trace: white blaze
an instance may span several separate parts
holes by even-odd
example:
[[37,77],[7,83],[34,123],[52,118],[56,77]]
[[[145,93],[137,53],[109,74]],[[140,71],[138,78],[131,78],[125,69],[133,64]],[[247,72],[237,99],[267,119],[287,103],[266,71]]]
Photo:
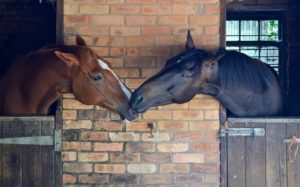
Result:
[[114,72],[107,64],[108,63],[106,63],[100,59],[98,59],[98,62],[101,68],[109,71],[113,74],[118,81],[121,88],[123,92],[124,92],[128,99],[130,99],[131,93],[130,91],[118,77]]

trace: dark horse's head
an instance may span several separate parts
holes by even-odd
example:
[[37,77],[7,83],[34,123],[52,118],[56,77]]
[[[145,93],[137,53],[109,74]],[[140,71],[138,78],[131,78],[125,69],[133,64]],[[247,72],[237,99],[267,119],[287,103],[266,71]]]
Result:
[[133,109],[138,112],[142,112],[146,111],[149,107],[168,104],[173,103],[183,103],[189,101],[197,92],[197,85],[195,84],[198,80],[196,75],[200,73],[201,69],[201,65],[199,65],[202,61],[207,52],[195,48],[193,40],[189,32],[188,32],[186,44],[186,50],[175,56],[167,60],[166,64],[162,70],[155,75],[144,82],[133,94],[131,98],[130,103]]
[[169,59],[163,69],[152,77],[145,81],[132,95],[130,101],[130,105],[134,111],[141,113],[146,111],[150,107],[175,103],[183,103],[192,99],[194,95],[199,93],[214,96],[226,108],[235,116],[266,116],[280,114],[282,104],[281,93],[279,84],[276,78],[276,72],[268,65],[258,60],[252,58],[244,54],[234,51],[220,51],[221,53],[214,55],[195,48],[192,38],[188,31],[185,51]]

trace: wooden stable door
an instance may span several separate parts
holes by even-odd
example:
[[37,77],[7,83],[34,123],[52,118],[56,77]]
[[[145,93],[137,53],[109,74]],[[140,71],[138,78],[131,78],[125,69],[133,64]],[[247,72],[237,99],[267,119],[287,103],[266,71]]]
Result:
[[293,157],[297,146],[295,143],[289,150],[289,143],[292,136],[296,135],[298,139],[297,140],[299,143],[300,131],[300,119],[264,119],[260,118],[250,119],[233,118],[228,120],[228,126],[227,130],[222,130],[224,137],[221,137],[221,179],[222,187],[300,187],[300,149],[293,163],[290,162],[289,156]]
[[[54,126],[55,128],[54,117],[0,117],[0,187],[57,187],[61,186],[61,174],[60,153],[54,151],[55,138],[54,134],[55,133]],[[59,139],[59,135],[56,138]],[[59,140],[56,143],[59,144]]]

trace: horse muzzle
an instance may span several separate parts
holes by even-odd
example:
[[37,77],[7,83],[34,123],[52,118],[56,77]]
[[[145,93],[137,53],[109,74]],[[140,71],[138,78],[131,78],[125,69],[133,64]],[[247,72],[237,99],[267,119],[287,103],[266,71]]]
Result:
[[137,112],[136,112],[130,108],[129,109],[122,111],[118,111],[119,117],[120,115],[121,120],[125,120],[125,119],[129,121],[132,121],[138,117],[138,116]]

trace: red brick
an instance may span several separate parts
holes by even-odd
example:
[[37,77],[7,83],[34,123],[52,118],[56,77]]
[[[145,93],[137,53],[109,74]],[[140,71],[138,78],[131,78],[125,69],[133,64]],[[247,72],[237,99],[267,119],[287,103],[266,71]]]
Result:
[[143,118],[146,119],[172,119],[172,113],[171,111],[163,110],[148,110],[147,112],[143,114]]
[[152,37],[147,37],[143,36],[145,37],[127,37],[125,40],[125,45],[128,46],[153,46],[154,44],[154,38]]
[[122,37],[100,37],[96,39],[96,43],[95,46],[104,46],[102,47],[111,46],[124,46],[125,42],[124,38]]
[[120,58],[115,58],[111,57],[113,58],[106,57],[108,58],[104,58],[108,63],[109,61],[109,63],[113,68],[117,68],[124,67],[124,59]]
[[64,99],[63,102],[63,108],[66,109],[91,109],[94,107],[91,105],[87,105],[83,104],[77,100],[75,99]]
[[215,25],[219,24],[220,20],[220,16],[218,15],[202,15],[200,16],[191,16],[189,19],[189,23],[192,25],[197,25],[201,26],[208,25]]
[[135,68],[124,68],[120,69],[114,69],[114,71],[119,77],[124,78],[136,78],[140,77],[140,74],[139,69]]
[[63,19],[65,25],[72,24],[86,24],[90,23],[90,17],[88,16],[79,16],[69,15],[65,15],[64,17],[64,21]]
[[151,58],[143,57],[129,57],[125,59],[125,67],[136,67],[145,69],[143,68],[147,67],[155,67],[156,63],[155,59]]
[[192,109],[201,109],[199,110],[203,109],[205,110],[208,109],[216,109],[218,110],[220,106],[218,101],[214,99],[194,99],[189,102],[189,108]]
[[146,132],[150,131],[150,129],[147,124],[147,122],[131,122],[127,124],[126,125],[126,131],[130,131],[141,132]]
[[108,56],[109,52],[109,49],[106,47],[92,47],[92,48],[96,54],[102,57],[103,56]]
[[192,2],[190,3],[199,4],[211,4],[220,3],[220,0],[194,0],[189,2]]
[[87,152],[80,152],[82,153],[78,153],[78,158],[79,162],[104,162],[108,161],[108,154],[106,153],[97,153],[91,152],[85,153]]
[[63,129],[91,129],[92,127],[92,121],[88,120],[64,120],[63,123]]
[[176,120],[202,120],[203,118],[203,111],[199,110],[175,110],[177,111],[173,111],[173,119]]
[[110,156],[110,161],[116,163],[136,163],[140,162],[140,153],[111,153]]
[[94,2],[94,0],[65,0],[64,3],[65,4],[89,4]]
[[141,35],[148,36],[155,36],[170,35],[171,33],[171,28],[166,26],[158,26],[152,27],[154,26],[149,26],[147,27],[142,27],[141,30]]
[[129,88],[134,89],[138,88],[144,81],[144,79],[127,79],[126,78],[125,83]]
[[97,16],[91,16],[91,20],[93,24],[102,25],[106,26],[109,25],[124,25],[125,23],[125,21],[124,16],[116,15],[110,15],[106,16],[106,15],[104,16],[101,15]]
[[138,56],[139,54],[139,48],[135,47],[126,47],[128,48],[122,47],[114,47],[110,49],[110,55],[113,56]]
[[115,132],[110,132],[109,135],[111,141],[137,141],[141,138],[139,138],[139,134],[138,133],[130,132],[121,132],[113,133]]
[[166,109],[177,110],[184,109],[188,109],[188,103],[185,103],[181,104],[171,104],[157,107],[159,108],[157,109]]
[[91,173],[93,169],[92,166],[92,164],[86,163],[66,163],[66,161],[63,165],[63,170],[64,172],[77,173]]
[[220,161],[220,159],[219,154],[214,154],[210,155],[206,155],[205,158],[205,163],[219,163]]
[[205,14],[220,14],[220,5],[218,4],[208,4],[204,6],[205,8]]
[[126,19],[126,24],[129,25],[155,25],[156,17],[154,16],[127,16]]
[[78,28],[78,33],[79,35],[96,36],[104,36],[109,34],[109,28],[104,26],[98,27],[100,26],[82,26]]
[[86,151],[91,150],[91,143],[89,142],[63,142],[63,150],[69,150],[82,151]]
[[173,14],[196,14],[197,12],[197,6],[193,5],[184,4],[186,5],[184,5],[180,4],[176,5],[177,4],[173,5]]
[[158,152],[184,152],[188,151],[188,144],[186,143],[176,143],[172,144],[168,143],[169,144],[164,143],[162,144],[158,144],[157,147]]
[[171,8],[170,6],[158,5],[144,5],[146,6],[142,6],[142,14],[149,15],[157,15],[170,14],[171,12]]
[[171,137],[170,139],[170,134],[167,132],[162,132],[156,133],[158,132],[152,132],[152,134],[148,133],[143,133],[142,136],[142,141],[158,142],[166,142],[170,141]]
[[70,4],[65,4],[64,7],[64,11],[63,9],[64,15],[74,15],[78,14],[79,10],[79,9],[78,5]]
[[217,25],[213,25],[211,26],[205,26],[204,28],[206,36],[207,35],[215,35],[220,34],[220,27]]
[[193,166],[192,164],[191,171],[195,172],[206,173],[218,173],[220,169],[218,164],[194,164]]
[[188,22],[188,17],[184,15],[173,15],[169,16],[159,16],[158,19],[158,24],[165,25],[176,25],[187,24]]
[[174,27],[173,28],[173,35],[181,35],[186,36],[188,31],[189,29],[190,31],[193,36],[196,35],[202,35],[203,33],[203,27],[199,26],[176,26]]
[[124,26],[120,27],[114,26],[110,28],[110,34],[113,36],[139,36],[140,34],[140,27],[126,27]]
[[156,170],[156,166],[155,164],[143,163],[139,163],[137,164],[128,164],[127,167],[127,172],[130,173],[135,173],[140,174],[140,173],[144,174],[149,173],[154,173]]
[[220,124],[218,120],[213,120],[215,121],[191,121],[190,124],[190,129],[191,131],[208,130],[214,130],[218,131]]
[[204,161],[204,155],[200,153],[178,153],[174,155],[174,162],[177,163],[203,163]]
[[194,142],[196,143],[192,143],[191,148],[192,151],[195,152],[211,152],[211,153],[215,152],[219,152],[219,144],[215,142],[209,143],[211,142]]
[[208,130],[210,131],[206,131],[205,134],[205,139],[212,141],[218,141],[219,140],[218,135],[219,137],[218,130]]
[[144,184],[171,184],[172,182],[172,175],[168,174],[148,174],[146,175],[147,174],[143,175],[143,180]]
[[162,56],[170,56],[171,53],[170,48],[166,47],[148,47],[146,48],[141,48],[140,50],[141,56],[149,56],[153,57]]
[[119,151],[123,151],[123,143],[94,143],[93,148],[94,151],[98,151],[109,152],[114,151],[112,152]]
[[139,153],[146,152],[155,152],[155,144],[153,143],[144,143],[142,142],[134,143],[131,142],[126,144],[126,151],[129,152],[135,152]]
[[138,14],[140,12],[140,8],[139,6],[129,5],[114,5],[116,6],[111,6],[111,10],[110,8],[111,14]]
[[77,111],[75,110],[63,110],[62,113],[62,118],[65,120],[73,120],[77,119]]
[[101,141],[108,140],[108,133],[106,132],[81,132],[80,135],[80,139],[82,140],[86,140]]
[[181,4],[186,3],[184,4],[189,3],[191,2],[188,0],[160,0],[156,3],[161,4],[170,4],[170,5],[175,3],[178,4],[176,3]]
[[108,184],[109,182],[109,175],[95,174],[82,174],[78,176],[79,183],[88,184]]
[[142,154],[141,156],[141,160],[142,162],[153,163],[168,163],[172,162],[172,157],[173,153],[150,153],[146,154]]
[[159,131],[187,131],[189,127],[188,124],[188,122],[184,121],[159,121],[158,123],[158,127]]
[[95,164],[94,169],[95,173],[125,173],[125,165],[121,164]]
[[156,2],[156,0],[127,0],[127,3],[130,4],[155,4]]
[[206,137],[204,133],[205,132],[174,132],[173,136],[173,140],[178,141],[189,141],[198,140],[202,140]]
[[101,4],[112,4],[110,5],[117,4],[124,4],[125,2],[125,0],[94,0],[97,5],[98,3]]
[[209,120],[215,120],[219,119],[219,110],[205,110],[204,113],[204,119]]
[[180,45],[184,45],[186,40],[186,36],[158,36],[156,37],[155,38],[155,44],[159,46],[169,46]]
[[82,14],[89,14],[93,15],[100,14],[108,14],[109,12],[109,6],[99,5],[80,5],[79,9],[79,13]]
[[73,151],[64,151],[61,153],[62,161],[76,161],[77,157],[77,152]]
[[77,181],[77,180],[76,176],[69,174],[63,174],[63,183],[76,183]]
[[122,124],[116,122],[108,121],[99,121],[95,122],[95,130],[108,131],[121,131],[123,127],[122,128]]
[[156,68],[144,68],[140,71],[142,71],[142,75],[140,75],[144,78],[148,78],[157,73],[160,69]]
[[160,167],[160,173],[189,173],[189,165],[187,164],[161,164]]
[[220,174],[205,174],[205,182],[208,183],[213,183],[218,184],[220,179]]

